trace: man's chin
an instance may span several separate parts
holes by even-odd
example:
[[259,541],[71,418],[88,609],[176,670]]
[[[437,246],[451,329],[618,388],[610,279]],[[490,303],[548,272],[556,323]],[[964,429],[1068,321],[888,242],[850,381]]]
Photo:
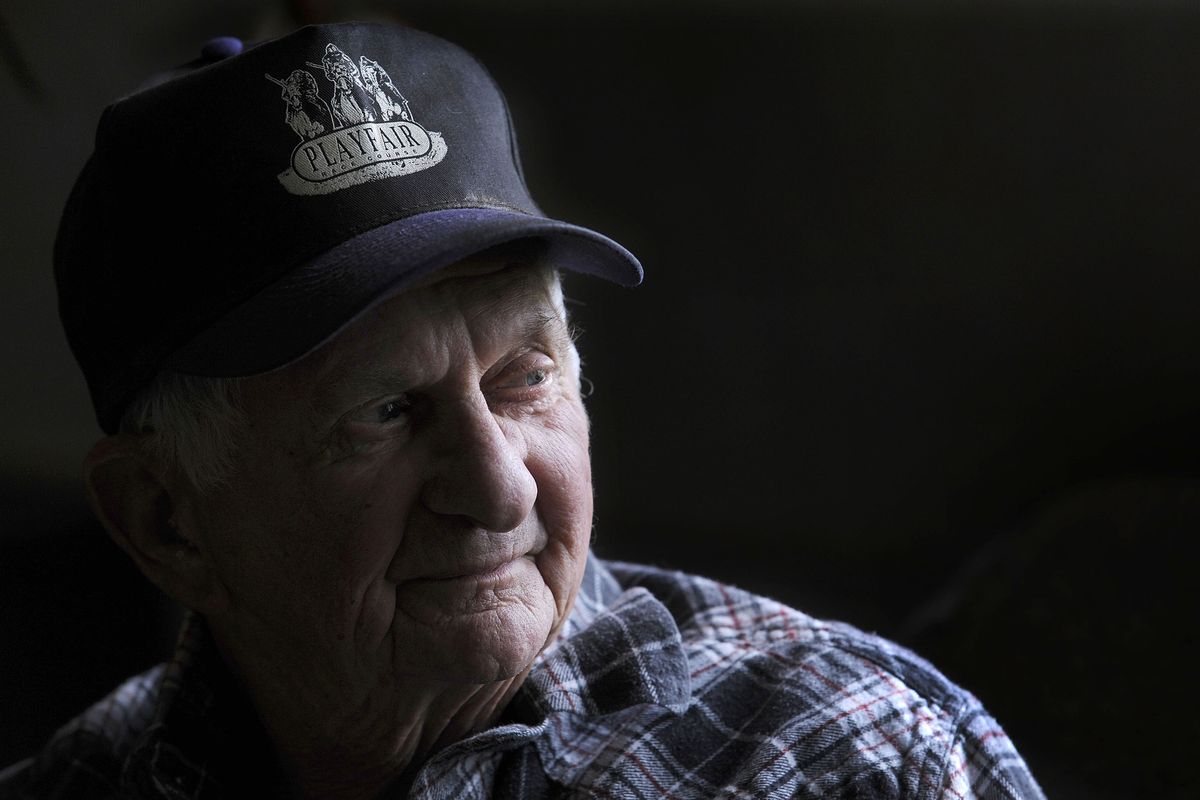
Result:
[[556,621],[553,601],[546,589],[546,597],[531,603],[524,598],[511,600],[482,611],[464,615],[440,618],[434,625],[404,615],[403,609],[398,609],[395,641],[397,660],[404,672],[438,681],[457,683],[482,684],[510,679],[525,672],[545,646]]

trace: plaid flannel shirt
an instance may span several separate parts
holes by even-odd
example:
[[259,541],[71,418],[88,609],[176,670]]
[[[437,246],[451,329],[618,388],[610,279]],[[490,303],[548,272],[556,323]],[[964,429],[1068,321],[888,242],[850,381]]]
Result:
[[[707,579],[632,565],[602,562],[592,557],[573,612],[556,644],[542,655],[497,725],[437,752],[417,773],[407,796],[415,798],[924,798],[942,800],[1044,798],[1009,739],[973,696],[949,682],[927,662],[895,644],[840,623],[820,622],[781,604]],[[58,732],[41,754],[0,774],[0,796],[22,798],[198,798],[276,796],[283,786],[260,725],[211,645],[202,619],[191,618],[172,662],[136,677]]]

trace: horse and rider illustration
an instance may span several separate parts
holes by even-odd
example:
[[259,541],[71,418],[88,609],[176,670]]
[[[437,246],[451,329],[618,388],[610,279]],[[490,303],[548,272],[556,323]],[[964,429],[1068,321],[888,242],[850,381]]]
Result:
[[362,56],[360,60],[360,69],[365,89],[372,95],[384,121],[389,121],[396,118],[407,121],[412,121],[408,102],[395,86],[388,74],[379,63]]
[[308,62],[308,66],[323,69],[326,78],[334,84],[333,96],[330,105],[334,120],[338,127],[345,127],[379,119],[379,114],[373,97],[364,86],[358,69],[353,60],[333,44],[328,43],[319,65]]
[[282,81],[267,74],[267,79],[282,87],[281,95],[286,105],[285,122],[304,140],[311,139],[334,129],[333,119],[328,106],[319,95],[316,79],[307,71],[298,69],[293,71],[287,78]]
[[286,105],[285,122],[305,141],[324,133],[370,121],[413,120],[408,101],[394,84],[388,72],[377,62],[362,55],[358,65],[338,47],[329,42],[319,63],[306,62],[307,66],[320,70],[333,85],[332,97],[328,103],[319,96],[317,81],[309,71],[298,69],[282,80],[267,74],[266,78],[282,88],[281,95]]

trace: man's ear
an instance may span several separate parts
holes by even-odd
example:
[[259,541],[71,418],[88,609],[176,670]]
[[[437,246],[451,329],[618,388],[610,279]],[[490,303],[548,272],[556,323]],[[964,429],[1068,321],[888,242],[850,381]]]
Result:
[[110,536],[133,560],[148,579],[184,606],[207,614],[223,610],[228,603],[228,596],[209,555],[196,533],[176,524],[176,517],[189,499],[178,483],[169,479],[162,468],[146,455],[137,435],[119,434],[99,440],[84,460],[84,479],[89,502]]

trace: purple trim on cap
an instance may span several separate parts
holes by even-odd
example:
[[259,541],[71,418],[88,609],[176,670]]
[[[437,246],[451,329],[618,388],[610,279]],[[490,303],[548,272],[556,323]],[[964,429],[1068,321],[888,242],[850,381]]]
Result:
[[240,54],[244,48],[243,41],[235,37],[225,36],[214,38],[205,43],[201,50],[201,57],[208,61],[219,61]]

